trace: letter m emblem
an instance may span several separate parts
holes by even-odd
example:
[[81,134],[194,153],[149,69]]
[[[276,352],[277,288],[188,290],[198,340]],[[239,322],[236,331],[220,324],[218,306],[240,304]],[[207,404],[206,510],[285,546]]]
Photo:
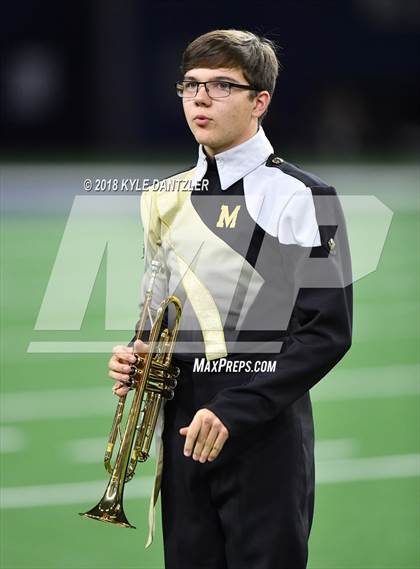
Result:
[[230,214],[229,210],[228,205],[223,204],[221,207],[220,214],[217,222],[216,227],[221,228],[225,227],[228,228],[235,228],[238,214],[241,206],[238,204]]

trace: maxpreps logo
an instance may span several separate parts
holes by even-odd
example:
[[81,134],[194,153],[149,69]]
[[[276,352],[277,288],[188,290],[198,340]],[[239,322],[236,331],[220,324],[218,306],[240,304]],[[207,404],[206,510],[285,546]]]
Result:
[[[142,229],[139,222],[139,197],[132,195],[75,195],[55,258],[51,260],[51,273],[45,276],[45,292],[27,351],[33,353],[109,353],[114,345],[125,343],[139,306],[139,287],[143,274],[141,265]],[[352,283],[377,270],[393,214],[389,208],[374,196],[340,196],[347,223],[352,256]],[[333,241],[328,246],[330,254],[325,258],[307,258],[307,268],[298,284],[303,288],[347,286],[349,282],[332,280],[328,268],[333,258],[335,263],[341,262],[340,241],[341,223],[330,213],[334,206],[328,204],[331,196],[319,196],[320,225],[337,226]],[[220,228],[233,229],[241,224],[240,204],[221,205],[219,200],[214,210],[213,224]],[[206,241],[198,234],[188,242],[191,271]],[[276,327],[280,319],[288,322],[293,306],[289,306],[282,315],[274,314]],[[254,330],[266,330],[267,321],[257,321]],[[87,312],[92,300],[92,321]],[[241,346],[240,350],[247,351],[247,346]],[[97,278],[101,272],[103,278]]]

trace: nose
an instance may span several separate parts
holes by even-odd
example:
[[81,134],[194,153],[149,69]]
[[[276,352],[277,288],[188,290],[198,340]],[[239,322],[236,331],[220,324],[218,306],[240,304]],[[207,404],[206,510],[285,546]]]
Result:
[[204,102],[208,104],[210,102],[211,104],[211,99],[208,94],[206,88],[207,87],[203,84],[199,84],[198,86],[198,90],[194,100],[199,103]]

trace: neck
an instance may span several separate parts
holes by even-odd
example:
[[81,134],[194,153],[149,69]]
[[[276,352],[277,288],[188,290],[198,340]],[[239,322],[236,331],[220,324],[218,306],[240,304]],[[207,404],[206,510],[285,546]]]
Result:
[[259,125],[256,126],[252,125],[252,127],[248,130],[240,137],[233,142],[227,143],[219,147],[215,147],[203,145],[203,149],[208,157],[212,158],[216,155],[226,151],[239,145],[245,142],[254,136],[258,132]]

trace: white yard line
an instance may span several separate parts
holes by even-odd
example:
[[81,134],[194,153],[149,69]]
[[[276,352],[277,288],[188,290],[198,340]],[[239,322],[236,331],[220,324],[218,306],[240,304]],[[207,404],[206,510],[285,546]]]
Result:
[[[0,489],[0,505],[1,509],[14,508],[53,506],[71,504],[84,504],[85,510],[91,508],[97,503],[104,493],[109,479],[104,475],[104,479],[86,482],[28,486],[24,486],[4,488]],[[145,498],[150,496],[152,485],[154,478],[151,476],[140,476],[125,486],[124,498]]]
[[316,461],[327,461],[332,459],[355,458],[359,452],[359,445],[357,439],[324,439],[320,440],[315,440],[315,453]]
[[[125,345],[128,338],[122,338],[111,341],[96,341],[92,340],[80,341],[30,341],[27,348],[27,353],[34,354],[50,354],[54,353],[59,354],[110,354],[115,345]],[[418,310],[418,303],[415,301],[402,302],[401,300],[395,300],[394,304],[398,303],[398,308],[402,319],[408,319],[409,324],[403,331],[399,330],[396,332],[390,329],[387,333],[387,339],[400,339],[408,340],[415,338],[416,314]],[[355,316],[355,331],[353,343],[355,345],[368,342],[375,338],[380,327],[377,322],[372,323],[365,314],[366,310],[363,309],[363,304],[372,307],[370,302],[359,303],[359,312]],[[379,311],[379,304],[381,304],[385,307],[384,303],[377,303],[373,307]],[[388,323],[384,320],[384,325]]]
[[94,416],[110,416],[115,410],[117,399],[111,392],[112,382],[105,379],[100,387],[87,387],[83,389],[66,389],[27,391],[3,394],[0,403],[0,418],[3,423],[18,422],[47,419],[64,419]]
[[[104,416],[111,417],[115,411],[116,397],[112,395],[111,390],[113,382],[105,377],[100,386],[72,389],[65,389],[26,391],[2,394],[0,405],[0,422],[5,423],[12,423],[39,420],[66,419],[83,417]],[[420,394],[419,365],[403,365],[399,366],[371,367],[346,369],[334,371],[311,390],[311,396],[314,402],[360,399],[370,399],[406,396],[415,396]]]
[[26,438],[24,432],[20,429],[13,427],[0,427],[0,454],[15,453],[23,451],[26,447]]
[[[107,441],[107,436],[94,438],[76,439],[69,441],[62,447],[62,458],[72,463],[93,464],[101,464],[105,450]],[[325,460],[356,457],[359,451],[359,445],[355,439],[325,439],[315,441],[315,454],[318,460]],[[150,457],[155,459],[156,453],[155,444],[153,440],[150,450]]]
[[341,483],[355,481],[388,479],[412,477],[416,477],[420,476],[420,454],[408,454],[404,455],[394,455],[378,457],[372,457],[352,459],[346,459],[319,461],[316,465],[316,475],[317,483],[322,484]]
[[420,365],[410,365],[341,369],[334,371],[328,376],[317,384],[311,391],[311,397],[313,401],[321,401],[344,400],[372,398],[383,398],[416,395],[420,395]]
[[[62,447],[62,456],[72,463],[95,464],[100,464],[103,460],[108,438],[106,436],[94,438],[78,439],[69,441]],[[153,439],[150,450],[150,457],[155,458],[156,454],[155,449],[155,442]],[[118,446],[114,450],[114,459],[118,451]],[[116,444],[118,445],[118,438]]]
[[[93,438],[77,439],[69,441],[62,446],[61,451],[62,458],[72,463],[95,464],[99,464],[102,462],[107,442],[107,436]],[[118,448],[114,450],[117,452]]]
[[[70,440],[63,444],[60,449],[62,460],[72,463],[81,464],[96,464],[100,465],[102,463],[107,441],[107,436],[97,437]],[[344,458],[349,458],[357,456],[359,449],[359,445],[355,439],[325,439],[315,441],[315,452],[317,459],[322,461],[326,460]],[[0,453],[21,452],[25,450],[26,446],[26,438],[23,431],[14,427],[0,427]],[[150,456],[153,460],[156,456],[155,441],[152,441],[150,452]],[[115,450],[114,459],[118,450],[118,446]]]
[[[316,468],[316,476],[317,484],[325,484],[342,483],[358,481],[397,479],[420,476],[420,454],[415,454],[322,461],[317,461]],[[83,511],[95,505],[103,494],[108,481],[104,476],[103,480],[73,483],[1,488],[0,493],[0,507],[4,509],[56,506],[74,504],[80,504]],[[153,481],[153,476],[140,476],[125,486],[125,499],[136,498],[149,498]]]
[[73,354],[84,353],[103,353],[110,354],[115,345],[125,345],[127,341],[126,337],[124,340],[104,341],[33,341],[29,343],[27,350],[28,353],[69,353]]

